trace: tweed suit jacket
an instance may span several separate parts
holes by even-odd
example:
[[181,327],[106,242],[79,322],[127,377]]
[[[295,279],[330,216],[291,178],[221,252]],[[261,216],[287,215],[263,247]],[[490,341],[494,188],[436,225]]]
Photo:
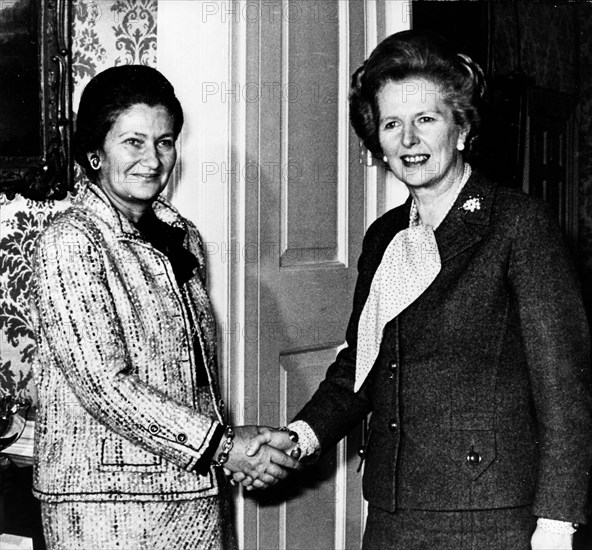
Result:
[[[43,232],[37,242],[33,261],[32,314],[37,340],[34,374],[40,402],[36,421],[34,494],[44,501],[165,500],[190,499],[219,493],[213,470],[201,476],[192,470],[206,451],[218,426],[222,423],[222,407],[217,386],[215,325],[205,287],[205,261],[198,230],[161,197],[152,205],[159,219],[185,232],[184,245],[198,260],[199,266],[186,284],[179,288],[167,257],[143,239],[133,225],[115,210],[101,190],[90,184],[83,194]],[[198,389],[191,326],[196,326],[210,387]]]
[[443,268],[433,283],[416,301],[386,325],[378,358],[359,393],[353,393],[358,322],[374,275],[387,246],[397,232],[408,227],[410,202],[385,214],[370,227],[364,239],[352,312],[347,332],[347,346],[339,354],[316,393],[295,419],[308,422],[326,451],[371,411],[363,484],[365,498],[373,505],[392,512],[397,508],[432,510],[472,510],[531,505],[535,516],[584,523],[592,453],[592,413],[589,334],[576,277],[554,218],[538,200],[487,181],[474,172],[445,219],[435,232]]

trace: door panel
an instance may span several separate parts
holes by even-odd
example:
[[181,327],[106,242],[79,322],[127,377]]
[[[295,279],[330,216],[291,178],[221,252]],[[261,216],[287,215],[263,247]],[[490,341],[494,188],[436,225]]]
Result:
[[539,87],[530,87],[527,91],[527,121],[524,189],[527,193],[545,200],[557,214],[559,223],[573,246],[577,241],[577,190],[575,158],[576,158],[575,127],[575,100],[567,94]]
[[282,181],[282,215],[281,220],[282,258],[281,265],[302,265],[308,263],[315,265],[334,260],[339,252],[339,233],[343,231],[342,223],[338,228],[338,217],[343,221],[343,206],[338,185],[338,172],[339,134],[340,119],[339,106],[340,87],[339,76],[340,44],[340,21],[337,1],[327,2],[324,21],[315,21],[321,13],[317,12],[315,17],[294,18],[282,26],[282,43],[288,45],[282,52],[282,88],[292,92],[282,107],[282,165],[285,169]]

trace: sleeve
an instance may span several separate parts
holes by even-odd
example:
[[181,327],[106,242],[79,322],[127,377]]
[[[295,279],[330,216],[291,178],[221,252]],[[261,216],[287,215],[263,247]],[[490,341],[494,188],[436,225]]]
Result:
[[554,217],[541,205],[534,201],[524,209],[516,222],[509,276],[510,283],[518,310],[521,333],[526,355],[538,428],[539,448],[539,470],[533,513],[539,517],[580,523],[585,522],[590,468],[592,464],[592,405],[590,361],[590,335],[576,274]]
[[37,244],[33,262],[33,308],[36,312],[38,337],[55,359],[50,368],[60,368],[71,390],[81,405],[92,417],[123,437],[151,452],[160,455],[182,468],[192,470],[203,457],[208,456],[220,433],[218,421],[174,400],[133,373],[130,356],[105,271],[102,255],[85,229],[62,223],[52,226],[42,235]]

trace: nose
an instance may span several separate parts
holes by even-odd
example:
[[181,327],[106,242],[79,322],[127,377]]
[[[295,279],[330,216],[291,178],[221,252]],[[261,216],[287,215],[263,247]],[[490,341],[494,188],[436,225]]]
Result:
[[410,148],[417,144],[419,140],[416,133],[416,130],[413,124],[410,124],[405,126],[403,130],[402,141],[402,145],[406,148]]
[[154,144],[148,144],[145,148],[141,163],[144,167],[152,169],[157,169],[160,165],[161,162],[156,148]]

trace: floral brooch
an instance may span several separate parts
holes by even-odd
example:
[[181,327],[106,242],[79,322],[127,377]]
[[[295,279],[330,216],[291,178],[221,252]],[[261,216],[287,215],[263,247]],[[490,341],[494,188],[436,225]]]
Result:
[[463,209],[466,211],[474,212],[476,210],[480,210],[481,206],[481,202],[480,197],[472,197],[468,199],[467,199],[461,207]]

